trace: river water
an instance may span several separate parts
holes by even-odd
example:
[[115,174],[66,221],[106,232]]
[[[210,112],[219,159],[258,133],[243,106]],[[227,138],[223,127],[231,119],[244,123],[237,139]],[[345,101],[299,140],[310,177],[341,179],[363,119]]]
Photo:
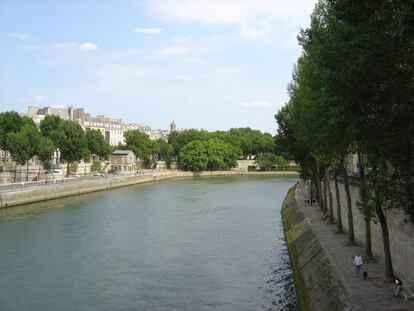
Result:
[[188,179],[168,181],[120,189],[0,210],[0,310],[174,310],[294,310],[296,306],[295,293],[283,231],[280,212],[283,198],[295,181],[291,179],[248,176]]

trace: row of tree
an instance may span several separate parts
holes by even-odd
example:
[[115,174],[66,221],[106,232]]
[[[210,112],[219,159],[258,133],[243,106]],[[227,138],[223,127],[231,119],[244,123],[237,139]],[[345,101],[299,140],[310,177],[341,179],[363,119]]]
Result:
[[[310,27],[300,32],[299,39],[303,52],[295,67],[292,81],[289,87],[290,101],[275,116],[279,126],[278,141],[301,165],[303,178],[312,178],[322,208],[333,213],[332,196],[329,180],[332,172],[336,189],[338,217],[341,209],[338,191],[338,175],[342,176],[347,196],[348,224],[348,235],[350,244],[355,242],[350,191],[344,161],[346,154],[358,153],[361,189],[358,206],[366,222],[366,256],[372,257],[370,225],[371,221],[378,221],[381,225],[384,248],[386,277],[392,277],[393,273],[387,221],[387,210],[394,208],[403,209],[414,224],[414,132],[414,82],[414,22],[414,2],[399,0],[394,1],[320,0],[312,14]],[[319,181],[323,175],[325,182],[323,192]],[[342,231],[341,219],[337,219],[338,231]]]
[[42,120],[38,129],[32,119],[24,116],[22,117],[17,113],[12,111],[0,113],[0,149],[9,151],[16,164],[20,166],[27,164],[26,177],[28,181],[29,161],[36,155],[45,169],[50,168],[52,159],[54,154],[59,154],[60,160],[67,163],[67,175],[70,171],[69,164],[84,159],[89,159],[91,154],[95,154],[101,157],[105,157],[111,152],[111,148],[99,130],[88,130],[84,132],[80,125],[75,122],[61,119],[57,116],[49,115]]
[[178,161],[184,170],[196,171],[211,170],[229,169],[237,165],[236,160],[241,158],[248,159],[253,157],[256,158],[260,155],[267,154],[263,162],[263,167],[268,168],[268,163],[271,162],[271,166],[286,162],[280,162],[280,158],[269,157],[269,154],[274,153],[276,149],[275,140],[270,134],[247,128],[235,128],[228,131],[222,131],[210,132],[190,129],[182,132],[171,131],[167,142],[161,139],[151,141],[148,135],[138,130],[125,132],[125,144],[124,148],[132,150],[136,156],[143,161],[145,166],[150,167],[154,165],[154,160],[165,160],[168,167],[174,159]]

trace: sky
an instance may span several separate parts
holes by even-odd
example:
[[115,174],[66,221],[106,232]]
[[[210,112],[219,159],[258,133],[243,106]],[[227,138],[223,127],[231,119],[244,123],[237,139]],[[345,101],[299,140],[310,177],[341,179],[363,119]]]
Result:
[[227,130],[233,127],[249,127],[274,134],[277,128],[274,115],[288,100],[286,88],[291,79],[293,66],[302,52],[296,38],[301,28],[307,28],[315,1],[311,0],[84,0],[38,0],[0,0],[0,111],[13,110],[26,113],[28,106],[51,106],[82,107],[93,115],[103,114],[113,118],[122,118],[124,122],[147,123],[154,129],[167,129],[173,119],[179,128],[202,128],[208,130]]

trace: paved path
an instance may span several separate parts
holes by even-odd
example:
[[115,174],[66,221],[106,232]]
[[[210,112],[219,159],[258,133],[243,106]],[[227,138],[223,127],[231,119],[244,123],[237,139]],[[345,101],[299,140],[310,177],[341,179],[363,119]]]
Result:
[[384,274],[384,264],[382,260],[378,262],[365,260],[362,268],[368,272],[368,278],[365,282],[361,277],[355,278],[353,262],[353,257],[359,252],[362,256],[364,253],[364,246],[347,246],[347,234],[336,234],[336,224],[329,224],[322,220],[322,213],[319,206],[304,206],[304,199],[305,191],[303,183],[299,183],[296,192],[296,198],[298,206],[303,213],[305,217],[310,219],[313,224],[312,228],[333,267],[334,272],[341,280],[350,297],[354,297],[355,307],[360,310],[387,311],[414,310],[414,302],[407,302],[402,298],[397,298],[393,297],[394,284],[385,281]]

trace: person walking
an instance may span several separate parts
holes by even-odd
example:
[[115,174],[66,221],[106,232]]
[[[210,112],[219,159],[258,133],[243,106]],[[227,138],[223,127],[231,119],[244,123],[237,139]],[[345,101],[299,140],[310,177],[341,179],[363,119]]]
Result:
[[356,273],[355,277],[358,277],[361,271],[362,265],[362,258],[359,253],[358,255],[357,253],[357,257],[356,255],[354,259],[355,273]]
[[396,286],[394,292],[394,297],[398,297],[400,296],[403,284],[402,280],[400,279],[402,278],[396,277],[395,278],[395,282]]

